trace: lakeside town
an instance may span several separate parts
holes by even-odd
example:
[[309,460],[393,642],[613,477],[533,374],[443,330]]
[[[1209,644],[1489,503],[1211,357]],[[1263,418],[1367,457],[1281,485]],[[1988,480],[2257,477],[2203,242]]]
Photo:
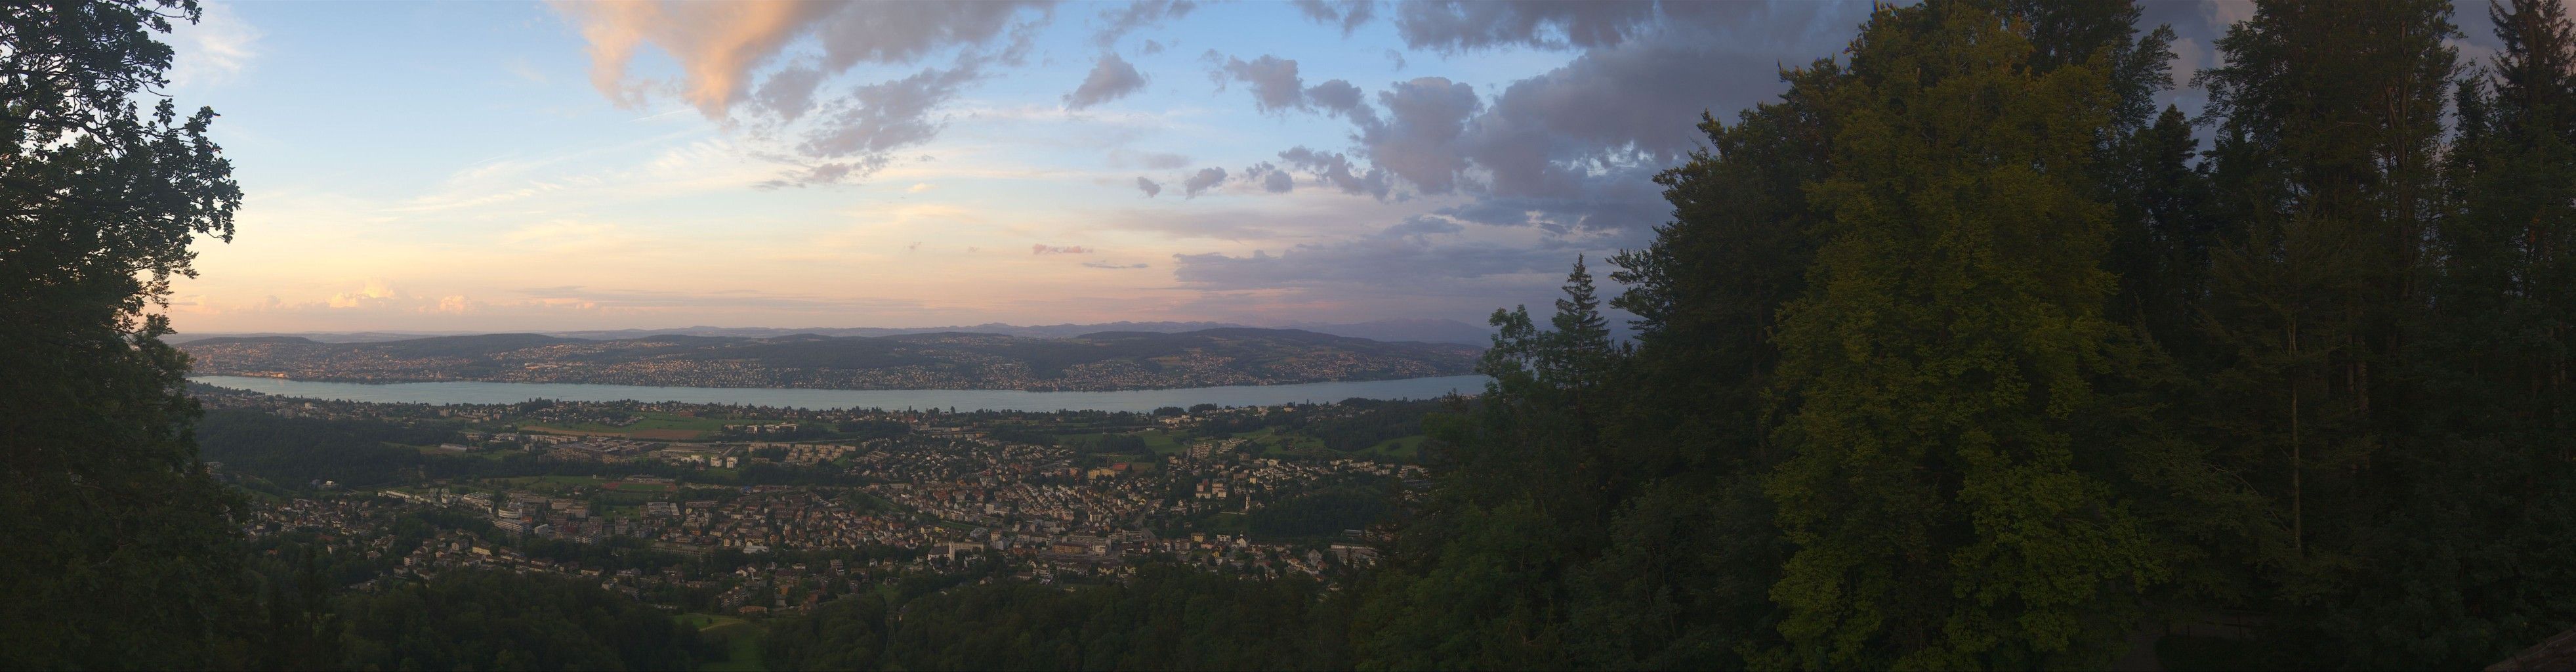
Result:
[[[1142,413],[759,408],[709,404],[544,401],[493,405],[388,404],[285,398],[199,385],[193,392],[209,411],[209,468],[254,495],[248,535],[255,540],[296,540],[337,557],[335,579],[356,588],[477,568],[580,577],[665,610],[749,618],[810,610],[838,596],[914,583],[1011,580],[1058,584],[1117,582],[1152,564],[1182,566],[1230,576],[1280,578],[1298,574],[1332,586],[1378,559],[1391,507],[1426,486],[1419,417],[1444,402],[1368,402],[1238,408],[1168,408]],[[417,440],[347,448],[368,456],[337,471],[261,467],[282,462],[258,444],[235,449],[220,436],[287,434],[316,429]]]

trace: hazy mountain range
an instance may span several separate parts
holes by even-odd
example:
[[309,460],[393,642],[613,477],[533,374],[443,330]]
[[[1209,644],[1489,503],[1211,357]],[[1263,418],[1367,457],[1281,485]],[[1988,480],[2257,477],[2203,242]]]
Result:
[[[970,333],[1039,338],[1069,338],[1101,332],[1177,333],[1217,329],[1260,327],[1218,322],[1122,322],[1023,326],[998,323],[964,326],[905,328],[862,327],[844,328],[794,328],[697,326],[663,329],[590,330],[535,332],[543,336],[588,340],[618,340],[667,335],[766,338],[804,334],[841,337],[852,336],[873,337],[937,333]],[[1292,323],[1277,328],[1388,342],[1452,343],[1479,346],[1489,345],[1491,329],[1447,319],[1395,319],[1354,323]],[[297,337],[320,343],[366,343],[419,339],[424,337],[477,335],[489,332],[453,331],[425,332],[366,332],[268,332],[177,334],[164,339],[173,343],[187,343],[219,338]]]

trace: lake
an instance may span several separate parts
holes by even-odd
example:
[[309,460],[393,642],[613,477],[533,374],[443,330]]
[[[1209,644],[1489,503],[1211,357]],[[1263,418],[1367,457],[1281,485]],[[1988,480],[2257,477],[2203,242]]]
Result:
[[1019,411],[1089,410],[1142,412],[1161,407],[1211,403],[1226,406],[1269,406],[1297,402],[1327,403],[1354,397],[1376,399],[1431,399],[1453,392],[1476,394],[1483,392],[1487,377],[1471,375],[1390,380],[1120,391],[915,390],[836,390],[757,388],[716,388],[452,381],[381,384],[303,381],[261,377],[193,376],[190,380],[214,386],[283,396],[365,402],[445,404],[505,404],[540,398],[573,401],[635,401],[731,404],[810,409],[867,408],[944,408]]

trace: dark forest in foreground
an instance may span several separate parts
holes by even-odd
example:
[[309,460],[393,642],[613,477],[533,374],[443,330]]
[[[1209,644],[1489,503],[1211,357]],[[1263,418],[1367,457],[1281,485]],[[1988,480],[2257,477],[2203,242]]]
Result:
[[[2449,47],[2451,4],[2435,0],[2263,3],[2218,44],[2226,64],[2197,74],[2206,110],[2159,109],[2173,39],[2126,4],[1941,0],[1878,10],[1843,56],[1791,70],[1779,101],[1704,123],[1709,149],[1660,177],[1675,212],[1652,246],[1617,256],[1615,305],[1639,317],[1635,344],[1614,343],[1580,266],[1551,320],[1505,310],[1481,370],[1499,379],[1477,407],[1427,421],[1438,470],[1431,492],[1408,508],[1387,563],[1351,591],[1317,598],[1298,587],[1157,576],[1065,594],[997,584],[928,595],[899,606],[836,601],[774,631],[775,665],[849,666],[1540,668],[2029,668],[2102,666],[2141,628],[2219,621],[2246,624],[2250,640],[2166,638],[2168,663],[2200,655],[2243,668],[2476,668],[2576,624],[2576,391],[2569,382],[2576,318],[2576,39],[2557,0],[2515,0],[2494,7],[2502,52],[2470,62]],[[228,494],[196,467],[179,354],[155,340],[167,323],[144,310],[187,265],[187,233],[227,234],[239,194],[197,117],[125,107],[169,62],[134,7],[61,3],[0,9],[0,100],[11,157],[0,168],[0,436],[8,436],[0,554],[0,665],[47,667],[261,666],[298,650],[341,651],[325,665],[399,660],[481,635],[463,626],[374,629],[366,604],[467,589],[416,585],[299,603],[229,535]],[[662,650],[614,643],[645,629],[602,613],[585,666]]]

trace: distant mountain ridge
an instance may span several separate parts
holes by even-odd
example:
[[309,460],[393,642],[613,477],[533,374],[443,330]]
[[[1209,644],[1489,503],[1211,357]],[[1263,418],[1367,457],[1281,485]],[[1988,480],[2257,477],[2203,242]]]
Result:
[[[933,333],[972,333],[1041,338],[1070,338],[1100,332],[1180,333],[1225,328],[1259,328],[1240,324],[1213,322],[1123,322],[1021,326],[993,322],[980,325],[909,328],[862,327],[842,328],[794,328],[697,326],[663,329],[590,330],[537,332],[544,336],[588,340],[623,340],[665,335],[767,338],[800,334],[873,337]],[[1278,327],[1333,335],[1389,342],[1453,343],[1480,346],[1489,344],[1491,329],[1447,319],[1408,318],[1351,323],[1298,322]],[[302,338],[321,343],[362,343],[410,340],[432,337],[479,335],[483,332],[367,332],[284,332],[178,334],[165,339],[175,344],[197,343],[219,338]]]
[[1470,374],[1481,348],[1455,343],[1387,342],[1294,329],[1221,327],[1181,332],[1133,330],[1091,332],[1068,337],[1041,337],[955,331],[868,336],[836,336],[808,331],[763,337],[663,333],[624,339],[590,339],[532,333],[429,336],[402,340],[333,343],[303,336],[216,336],[183,343],[198,373],[377,383],[445,381],[576,383],[702,387],[772,387],[826,389],[938,389],[1103,390],[1282,384]]

